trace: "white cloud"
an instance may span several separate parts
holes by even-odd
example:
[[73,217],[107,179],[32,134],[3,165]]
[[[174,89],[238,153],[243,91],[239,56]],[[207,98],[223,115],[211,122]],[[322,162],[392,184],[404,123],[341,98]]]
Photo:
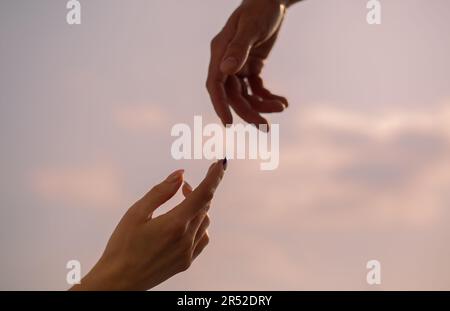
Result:
[[[391,227],[400,225],[413,226],[430,226],[440,219],[441,214],[450,203],[446,195],[450,190],[450,105],[445,105],[433,112],[400,112],[375,115],[334,109],[326,105],[311,105],[302,109],[298,115],[293,138],[280,146],[280,167],[262,186],[258,181],[262,176],[256,177],[253,185],[243,193],[237,195],[244,204],[255,207],[242,211],[243,222],[265,221],[272,223],[276,221],[281,227],[326,228],[345,229]],[[244,174],[255,174],[254,167],[243,163],[235,163]],[[257,208],[258,218],[253,217]]]
[[160,129],[167,123],[169,119],[165,111],[158,106],[154,105],[148,105],[143,104],[139,105],[125,105],[121,107],[116,108],[113,113],[113,118],[116,125],[123,129],[135,132],[148,131],[156,130]]
[[41,168],[34,171],[31,177],[31,186],[33,191],[42,199],[61,203],[66,205],[71,205],[75,204],[81,207],[85,206],[96,207],[114,207],[122,201],[122,191],[121,180],[118,171],[113,165],[100,162],[94,164],[75,166],[67,165],[69,166],[49,167]]

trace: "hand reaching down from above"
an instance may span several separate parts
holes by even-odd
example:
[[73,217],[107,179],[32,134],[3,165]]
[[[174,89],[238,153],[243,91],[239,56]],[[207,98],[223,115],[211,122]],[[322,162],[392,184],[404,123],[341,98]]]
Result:
[[281,112],[288,106],[288,101],[284,97],[272,94],[264,85],[260,75],[265,61],[274,45],[281,26],[287,6],[290,2],[286,0],[245,0],[233,13],[222,30],[211,42],[211,57],[206,85],[216,112],[224,125],[233,123],[230,107],[245,121],[257,126],[262,125],[269,126],[267,120],[261,116],[261,113]]

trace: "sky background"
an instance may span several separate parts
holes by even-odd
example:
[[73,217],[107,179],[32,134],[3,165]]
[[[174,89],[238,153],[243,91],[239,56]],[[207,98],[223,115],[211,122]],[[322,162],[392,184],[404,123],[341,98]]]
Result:
[[[232,160],[211,209],[210,244],[190,269],[156,288],[163,290],[450,290],[450,226],[450,40],[450,1],[394,0],[382,1],[382,25],[372,27],[366,23],[366,0],[309,0],[290,8],[277,44],[264,71],[265,82],[272,90],[288,97],[291,105],[284,113],[270,116],[271,122],[280,124],[280,167],[274,171],[260,171],[258,160]],[[186,178],[194,186],[201,180],[209,164],[206,160],[175,161],[170,155],[171,127],[178,122],[192,124],[194,115],[202,115],[206,122],[218,122],[204,86],[209,58],[209,43],[240,1],[220,0],[167,1],[163,0],[98,0],[82,1],[82,26],[67,26],[65,0],[1,0],[0,9],[0,290],[66,290],[67,260],[79,259],[84,275],[98,259],[122,214],[141,196],[175,169],[186,168]],[[366,263],[373,258],[381,261],[382,285],[366,285]],[[182,198],[178,194],[163,210],[175,205]]]

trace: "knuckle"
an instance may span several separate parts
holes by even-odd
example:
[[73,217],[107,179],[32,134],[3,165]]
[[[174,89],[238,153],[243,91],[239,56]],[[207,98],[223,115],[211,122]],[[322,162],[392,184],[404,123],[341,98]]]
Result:
[[185,271],[189,269],[192,263],[192,261],[189,257],[189,259],[185,258],[184,257],[180,265],[180,267],[181,271]]
[[162,185],[161,184],[157,184],[159,185],[156,185],[152,188],[150,192],[151,192],[151,194],[155,195],[159,195],[163,193],[164,191],[164,189]]
[[205,83],[205,86],[208,91],[211,92],[211,91],[213,87],[212,84],[213,86],[213,81],[208,75],[208,78]]
[[210,219],[208,215],[206,215],[204,219],[205,227],[208,227],[210,224]]
[[184,271],[188,269],[191,265],[192,261],[192,252],[191,245],[185,242],[183,242],[180,258],[181,264],[181,269]]
[[212,52],[217,46],[221,39],[220,38],[220,34],[216,35],[212,40],[211,39],[210,46]]
[[141,200],[139,200],[132,206],[127,210],[124,216],[124,218],[132,217],[131,218],[138,216],[139,215],[140,215],[141,210],[142,206],[143,205]]
[[171,224],[170,230],[173,237],[178,238],[182,236],[183,236],[186,231],[187,226],[186,223],[183,222],[178,220],[174,220]]

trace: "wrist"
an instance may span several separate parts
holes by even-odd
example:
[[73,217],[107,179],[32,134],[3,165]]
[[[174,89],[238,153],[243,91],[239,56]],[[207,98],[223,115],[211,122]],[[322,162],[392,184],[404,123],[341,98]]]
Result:
[[80,284],[75,285],[69,290],[76,291],[106,291],[123,290],[127,290],[127,285],[123,275],[118,268],[105,262],[101,258],[99,261],[91,270],[81,281]]

